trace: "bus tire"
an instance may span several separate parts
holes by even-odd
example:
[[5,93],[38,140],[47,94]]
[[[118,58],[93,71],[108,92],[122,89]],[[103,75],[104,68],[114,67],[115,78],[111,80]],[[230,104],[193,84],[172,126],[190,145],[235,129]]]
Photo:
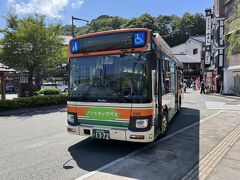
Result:
[[160,126],[161,126],[160,129],[161,130],[160,137],[164,137],[166,134],[168,128],[169,122],[168,118],[168,114],[164,109],[162,116],[162,120]]

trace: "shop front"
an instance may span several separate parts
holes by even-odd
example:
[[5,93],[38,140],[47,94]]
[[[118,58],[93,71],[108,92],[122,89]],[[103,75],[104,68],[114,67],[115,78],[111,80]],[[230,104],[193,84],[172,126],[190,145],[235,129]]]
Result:
[[240,92],[240,65],[235,65],[237,66],[231,66],[225,69],[224,70],[224,94],[229,94],[239,96]]

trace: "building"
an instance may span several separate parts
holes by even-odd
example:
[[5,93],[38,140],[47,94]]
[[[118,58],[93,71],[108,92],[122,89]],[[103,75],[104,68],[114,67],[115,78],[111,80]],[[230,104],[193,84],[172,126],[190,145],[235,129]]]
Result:
[[[14,69],[10,69],[6,66],[0,63],[0,75],[3,77],[4,77],[4,83],[5,89],[4,94],[5,92],[10,93],[15,93],[18,91],[19,93],[23,85],[25,86],[26,84],[26,90],[28,87],[27,85],[28,81],[28,72],[26,71],[15,71]],[[59,69],[59,71],[58,71],[54,74],[53,79],[58,82],[62,82],[65,84],[67,84],[68,79],[67,75],[68,77],[66,66],[66,64],[58,64],[56,65]],[[68,47],[69,42],[72,38],[72,36],[59,36],[63,39],[62,46]],[[44,82],[47,81],[53,77],[49,77],[46,73],[46,75],[42,77]],[[33,82],[35,85],[35,77],[33,77]],[[66,47],[66,54],[68,53],[68,49]],[[2,84],[0,79],[0,85]],[[0,46],[1,49],[3,47],[1,46]],[[3,91],[1,90],[0,90],[1,93]],[[5,72],[3,73],[5,74],[1,73],[1,72]],[[3,78],[2,80],[3,83]]]
[[[224,94],[229,94],[240,95],[240,53],[238,49],[232,56],[228,57],[226,54],[228,46],[226,45],[222,47],[214,47],[214,42],[219,42],[221,37],[222,36],[218,33],[220,32],[218,28],[219,26],[214,25],[220,23],[221,20],[224,19],[224,34],[226,34],[226,37],[229,38],[237,22],[233,21],[227,26],[226,25],[226,21],[233,16],[236,10],[235,5],[238,0],[214,0],[213,25],[212,31],[213,37],[212,50],[212,65],[215,65],[215,69],[216,77],[220,77],[222,80],[223,87],[222,88]],[[224,54],[222,58],[218,57],[220,50]],[[222,66],[223,67],[219,66],[220,59],[224,59],[223,60],[223,62]],[[218,88],[217,92],[221,92],[221,88]],[[218,49],[218,52],[215,50]]]
[[[6,91],[6,87],[7,87],[9,82],[8,81],[10,81],[8,78],[7,80],[6,74],[7,73],[15,72],[15,70],[14,69],[10,69],[10,68],[0,63],[0,95],[1,99],[5,99],[6,97],[5,93]],[[11,79],[12,82],[14,80],[12,79]],[[7,81],[7,85],[6,82],[6,80]]]
[[68,45],[70,41],[73,37],[71,36],[67,36],[61,35],[63,36],[59,36],[63,39],[63,43],[61,43],[65,46],[69,46]]
[[191,37],[184,43],[174,47],[172,47],[172,50],[175,56],[182,62],[184,67],[183,71],[183,75],[186,82],[189,87],[192,81],[196,82],[197,87],[200,87],[200,83],[202,79],[204,64],[203,65],[204,59],[204,50],[205,40],[205,36],[195,36]]

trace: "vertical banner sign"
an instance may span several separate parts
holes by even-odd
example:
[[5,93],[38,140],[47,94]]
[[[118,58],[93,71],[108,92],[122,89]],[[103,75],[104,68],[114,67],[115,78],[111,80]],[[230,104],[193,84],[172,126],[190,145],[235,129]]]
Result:
[[219,22],[219,46],[224,47],[224,39],[223,41],[224,35],[224,19],[220,19]]
[[210,65],[211,63],[211,52],[210,51],[206,51],[205,54],[205,65]]
[[220,67],[220,68],[224,66],[224,19],[222,18],[214,18],[215,24],[214,22],[215,26],[214,29],[212,29],[214,33],[213,39],[213,43],[212,52],[214,48],[216,50],[215,53],[217,53],[217,56],[214,56],[215,58],[218,62],[218,67]]
[[218,62],[219,67],[223,67],[224,65],[224,49],[219,49],[219,64]]
[[206,14],[206,37],[205,41],[206,47],[205,64],[206,65],[210,65],[211,63],[211,47],[212,31],[212,16],[211,9],[207,9],[205,10]]

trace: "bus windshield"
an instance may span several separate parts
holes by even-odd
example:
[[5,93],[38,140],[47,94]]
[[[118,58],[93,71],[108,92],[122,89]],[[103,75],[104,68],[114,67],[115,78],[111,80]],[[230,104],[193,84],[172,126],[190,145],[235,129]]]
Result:
[[88,102],[132,102],[136,103],[151,102],[151,92],[149,63],[148,59],[149,59],[148,53],[124,53],[120,55],[110,55],[92,56],[86,57],[70,58],[70,81],[69,96],[70,100],[76,100]]

